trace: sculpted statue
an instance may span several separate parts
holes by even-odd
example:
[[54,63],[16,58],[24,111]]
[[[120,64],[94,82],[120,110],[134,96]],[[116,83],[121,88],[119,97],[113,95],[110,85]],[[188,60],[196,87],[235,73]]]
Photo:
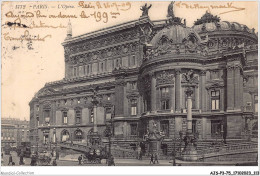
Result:
[[148,12],[152,5],[151,3],[148,8],[147,4],[146,2],[144,6],[141,6],[140,10],[142,10],[142,16],[148,16]]
[[175,1],[173,1],[169,4],[168,8],[168,12],[167,17],[170,17],[174,18],[175,16],[174,17],[174,12],[173,8]]
[[189,72],[183,73],[183,79],[185,82],[192,83],[194,79],[194,72],[192,69],[188,71]]

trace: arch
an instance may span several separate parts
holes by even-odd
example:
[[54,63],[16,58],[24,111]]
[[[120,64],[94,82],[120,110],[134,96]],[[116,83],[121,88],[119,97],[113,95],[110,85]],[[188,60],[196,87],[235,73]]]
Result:
[[94,129],[92,128],[88,131],[88,135],[93,134],[94,133]]
[[74,133],[74,139],[77,141],[81,141],[83,138],[83,131],[79,129],[76,129]]
[[68,130],[64,129],[61,133],[61,142],[65,142],[70,140],[70,135]]

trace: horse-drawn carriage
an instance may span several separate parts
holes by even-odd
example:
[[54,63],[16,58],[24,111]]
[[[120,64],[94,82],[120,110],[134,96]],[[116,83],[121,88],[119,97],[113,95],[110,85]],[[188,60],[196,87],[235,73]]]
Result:
[[88,151],[84,153],[83,159],[83,163],[90,164],[101,164],[101,160],[103,159],[107,159],[107,155],[106,148],[101,146],[94,146],[90,147]]
[[51,154],[45,151],[43,152],[37,154],[39,155],[33,154],[31,157],[31,165],[34,166],[38,165],[39,166],[46,166],[51,164],[52,159]]

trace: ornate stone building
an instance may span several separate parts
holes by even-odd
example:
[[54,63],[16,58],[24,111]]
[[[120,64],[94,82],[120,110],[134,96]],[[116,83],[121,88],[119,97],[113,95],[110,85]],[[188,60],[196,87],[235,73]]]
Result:
[[[169,9],[167,19],[158,21],[150,21],[147,8],[139,19],[78,36],[73,37],[71,25],[69,24],[66,38],[64,42],[65,78],[58,81],[47,83],[35,96],[30,103],[31,142],[47,145],[52,142],[77,141],[83,143],[87,141],[87,135],[93,131],[93,106],[91,102],[94,88],[98,87],[97,95],[99,99],[97,110],[97,123],[98,133],[102,135],[108,122],[113,118],[114,139],[122,143],[129,144],[140,142],[144,137],[154,126],[165,135],[163,143],[165,147],[171,143],[173,137],[179,137],[180,131],[185,132],[187,127],[187,108],[185,92],[188,86],[193,89],[192,102],[192,111],[193,115],[192,130],[199,140],[213,140],[217,138],[236,139],[243,139],[257,129],[257,87],[258,74],[257,57],[258,53],[257,46],[258,38],[254,30],[235,22],[222,21],[217,17],[207,13],[194,23],[192,27],[186,26],[186,21],[176,17]],[[192,78],[191,82],[186,81]]]

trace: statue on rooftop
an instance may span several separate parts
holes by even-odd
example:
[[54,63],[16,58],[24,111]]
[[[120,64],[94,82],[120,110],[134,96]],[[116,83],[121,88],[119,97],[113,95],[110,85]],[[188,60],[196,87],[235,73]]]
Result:
[[148,16],[148,12],[152,5],[151,3],[148,8],[147,4],[146,2],[144,6],[141,6],[140,10],[142,10],[142,18],[144,16]]
[[173,1],[169,4],[168,8],[168,12],[167,17],[171,17],[174,18],[175,17],[173,8],[175,1]]

